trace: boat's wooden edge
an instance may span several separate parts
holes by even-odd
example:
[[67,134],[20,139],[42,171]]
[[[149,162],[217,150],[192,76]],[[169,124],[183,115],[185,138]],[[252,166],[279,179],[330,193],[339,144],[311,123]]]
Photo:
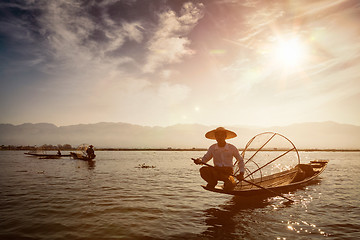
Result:
[[329,160],[316,160],[309,162],[310,166],[312,163],[321,163],[322,165],[320,167],[316,166],[317,169],[321,169],[317,171],[317,173],[307,179],[304,179],[304,182],[307,182],[312,180],[319,176],[326,168],[329,162]]
[[59,155],[55,154],[43,154],[29,153],[25,153],[23,154],[32,156],[41,157],[56,157],[54,156],[63,157],[71,157],[71,155],[69,154],[63,154]]
[[236,191],[229,190],[225,190],[222,188],[217,187],[213,188],[209,188],[204,185],[201,185],[201,187],[202,187],[206,190],[213,192],[227,194],[232,195],[236,195]]
[[276,196],[270,192],[262,190],[263,189],[258,189],[255,191],[249,191],[243,192],[245,191],[231,190],[225,190],[222,188],[217,187],[213,188],[207,188],[206,186],[202,185],[201,185],[205,190],[217,193],[225,194],[234,196],[247,197],[253,197],[272,196]]

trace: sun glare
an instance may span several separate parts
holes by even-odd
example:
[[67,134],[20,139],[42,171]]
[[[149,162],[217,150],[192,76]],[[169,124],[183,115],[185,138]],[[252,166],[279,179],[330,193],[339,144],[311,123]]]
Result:
[[286,40],[282,40],[278,42],[274,49],[274,57],[279,64],[288,66],[292,66],[294,67],[300,65],[304,60],[306,55],[306,51],[305,47],[300,41],[298,38],[294,38]]

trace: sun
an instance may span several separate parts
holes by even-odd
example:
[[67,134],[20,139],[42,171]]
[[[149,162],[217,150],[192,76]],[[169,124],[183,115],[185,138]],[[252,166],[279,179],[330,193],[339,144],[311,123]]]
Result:
[[275,43],[273,51],[273,59],[279,64],[283,66],[291,67],[295,67],[301,65],[305,60],[307,53],[305,45],[301,42],[299,38],[294,37],[292,38],[279,40]]

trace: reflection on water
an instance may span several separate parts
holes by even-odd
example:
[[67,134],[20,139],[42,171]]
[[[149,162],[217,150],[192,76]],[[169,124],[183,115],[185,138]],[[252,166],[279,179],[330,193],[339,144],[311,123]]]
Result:
[[[87,161],[76,159],[71,159],[71,161],[74,161],[77,167],[77,168],[82,169],[87,168],[89,170],[94,170],[96,165],[96,162],[98,161]],[[99,161],[101,162],[101,158]]]
[[303,221],[298,222],[294,221],[294,222],[289,220],[286,224],[287,224],[287,228],[297,234],[319,234],[328,237],[329,235],[323,231],[314,224]]
[[205,237],[217,239],[237,239],[240,237],[249,237],[247,226],[249,224],[247,215],[251,210],[265,208],[270,204],[267,200],[254,198],[250,199],[246,199],[238,197],[233,197],[230,201],[223,205],[218,208],[210,208],[205,210],[206,221],[205,219],[208,229],[201,234]]
[[270,199],[259,197],[244,198],[236,196],[224,204],[216,208],[210,208],[205,210],[207,229],[202,234],[202,236],[211,239],[259,239],[268,237],[266,234],[262,233],[262,229],[261,225],[266,222],[266,218],[262,215],[267,212],[277,210],[277,209],[290,207],[294,203],[278,198]]
[[87,161],[88,167],[89,170],[93,170],[95,167],[96,161]]

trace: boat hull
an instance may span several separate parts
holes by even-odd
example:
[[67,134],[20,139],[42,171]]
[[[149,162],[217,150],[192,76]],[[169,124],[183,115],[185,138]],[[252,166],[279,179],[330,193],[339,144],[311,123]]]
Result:
[[30,153],[23,153],[26,155],[34,156],[39,157],[50,158],[54,158],[59,157],[57,158],[64,157],[69,157],[72,155],[68,154],[63,154],[65,155],[61,154],[62,155],[54,154],[46,154]]
[[94,159],[95,157],[94,155],[94,158],[90,158],[82,155],[83,154],[73,153],[75,152],[70,152],[71,157],[74,159],[82,160],[85,161],[95,161]]
[[[264,182],[254,180],[254,183],[258,184],[267,189],[272,190],[270,191],[253,186],[251,188],[249,183],[242,186],[238,184],[233,190],[226,190],[222,188],[218,187],[212,188],[208,188],[205,186],[201,186],[206,190],[218,193],[233,195],[237,196],[250,197],[263,195],[266,196],[276,196],[271,191],[278,193],[282,193],[291,191],[302,187],[308,184],[320,175],[325,169],[329,161],[323,160],[316,160],[306,164],[299,164],[294,168],[290,170],[286,171],[282,174],[288,178],[286,181],[284,180],[276,186],[276,181],[272,186],[265,184],[265,180]],[[268,176],[269,180],[273,176],[274,179],[280,179],[281,173]]]

